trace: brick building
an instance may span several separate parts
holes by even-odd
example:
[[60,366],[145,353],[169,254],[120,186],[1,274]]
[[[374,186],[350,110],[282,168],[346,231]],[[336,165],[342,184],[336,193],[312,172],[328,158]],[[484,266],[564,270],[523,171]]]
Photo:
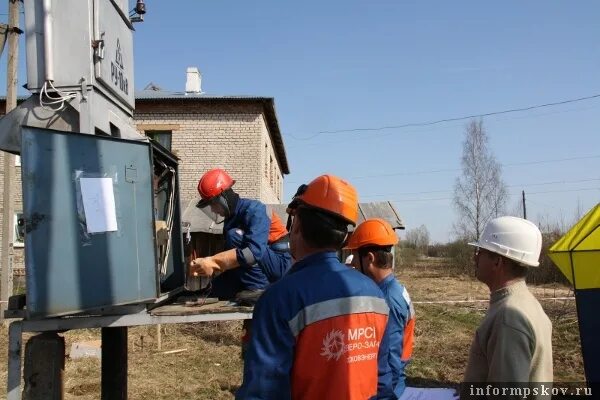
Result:
[[[134,113],[134,122],[138,131],[155,139],[179,157],[180,185],[181,202],[184,208],[197,196],[196,184],[201,174],[209,169],[218,167],[226,169],[236,181],[235,189],[242,196],[261,200],[266,203],[278,203],[282,201],[284,175],[289,174],[289,167],[275,109],[273,98],[244,96],[215,96],[203,94],[200,89],[200,77],[196,68],[189,68],[186,91],[178,92],[165,91],[152,84],[136,94],[136,109]],[[13,243],[13,266],[18,275],[24,266],[23,242],[16,234]],[[22,211],[22,206],[20,162],[17,156],[15,176],[15,218]],[[0,152],[0,188],[3,183],[3,172],[4,152]],[[3,193],[0,189],[0,225],[2,220]],[[5,109],[5,100],[0,98],[0,111]]]
[[290,173],[272,98],[258,97],[212,96],[198,94],[166,92],[150,86],[136,95],[136,108],[134,116],[137,130],[155,139],[175,153],[180,159],[180,175],[181,195],[182,199],[191,199],[197,196],[196,186],[199,176],[208,169],[218,167],[226,169],[236,181],[235,189],[243,196],[258,199],[266,203],[280,203],[283,195],[283,176]]

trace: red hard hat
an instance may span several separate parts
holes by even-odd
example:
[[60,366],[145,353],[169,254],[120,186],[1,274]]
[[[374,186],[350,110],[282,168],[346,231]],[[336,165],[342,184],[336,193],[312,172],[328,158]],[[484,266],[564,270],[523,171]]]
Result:
[[199,180],[197,188],[202,200],[209,200],[219,195],[224,191],[232,187],[235,182],[225,170],[221,169],[213,169],[206,172]]

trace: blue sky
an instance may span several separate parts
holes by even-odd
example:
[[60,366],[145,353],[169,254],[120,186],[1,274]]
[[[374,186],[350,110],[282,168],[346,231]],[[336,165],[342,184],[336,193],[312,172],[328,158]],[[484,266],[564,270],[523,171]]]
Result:
[[[284,184],[286,202],[300,184],[328,171],[348,179],[358,188],[361,201],[393,200],[408,229],[424,224],[436,242],[452,239],[452,224],[457,218],[451,202],[453,184],[458,175],[465,121],[416,128],[317,134],[324,131],[391,126],[504,110],[600,94],[600,6],[599,2],[517,1],[325,1],[148,1],[145,22],[135,26],[135,87],[140,90],[151,81],[168,90],[184,90],[186,66],[199,66],[203,76],[203,91],[218,95],[258,95],[274,97],[291,171]],[[600,98],[560,106],[483,118],[493,153],[504,166],[503,175],[511,194],[508,209],[515,209],[522,189],[526,191],[528,216],[536,223],[540,218],[573,222],[576,209],[588,210],[600,200]],[[19,82],[25,81],[23,57]],[[5,55],[0,72],[5,75]]]

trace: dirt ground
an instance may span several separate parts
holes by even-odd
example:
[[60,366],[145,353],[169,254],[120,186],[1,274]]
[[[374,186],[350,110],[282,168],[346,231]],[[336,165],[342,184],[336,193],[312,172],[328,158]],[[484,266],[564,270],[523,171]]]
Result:
[[[210,323],[162,326],[162,350],[157,349],[157,328],[153,326],[129,328],[129,349],[128,388],[130,399],[232,399],[241,382],[242,374],[239,341],[241,334],[241,322]],[[398,279],[406,285],[415,304],[417,317],[415,346],[412,361],[407,370],[409,384],[415,386],[456,386],[461,380],[466,363],[469,346],[474,332],[485,312],[487,302],[428,304],[420,303],[433,301],[487,299],[488,294],[485,286],[468,276],[452,276],[437,259],[421,260],[417,266],[398,271]],[[542,305],[553,322],[553,345],[555,381],[570,382],[583,382],[584,378],[575,305],[573,300],[541,300]],[[98,399],[100,392],[100,361],[96,359],[71,359],[67,356],[64,382],[66,399]],[[0,334],[0,398],[5,398],[7,343],[8,328],[3,327]],[[75,341],[99,340],[99,329],[64,332],[67,353]],[[562,297],[570,295],[569,288],[557,285],[545,285],[531,288],[538,298]],[[163,354],[171,350],[184,350],[173,354]]]
[[[488,305],[489,292],[486,286],[478,281],[472,276],[456,276],[448,273],[443,261],[432,259],[418,260],[417,265],[397,272],[398,279],[406,286],[415,305],[417,318],[415,347],[412,360],[407,370],[409,382],[416,386],[455,386],[461,381],[468,355],[468,351],[474,332],[484,315]],[[559,284],[547,284],[536,286],[530,286],[530,290],[536,295],[553,324],[553,339],[554,377],[556,382],[584,382],[583,362],[581,354],[575,300],[548,300],[555,298],[573,297],[572,289]],[[450,303],[428,304],[423,302],[440,302],[449,301],[484,300],[472,303]]]

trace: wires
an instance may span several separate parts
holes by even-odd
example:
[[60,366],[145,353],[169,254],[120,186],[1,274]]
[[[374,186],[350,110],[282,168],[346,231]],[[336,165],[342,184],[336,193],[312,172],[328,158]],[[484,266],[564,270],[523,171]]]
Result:
[[176,175],[174,167],[167,166],[163,161],[156,159],[157,163],[164,168],[163,172],[159,175],[159,183],[170,173],[170,184],[165,192],[167,198],[165,202],[165,219],[167,227],[168,235],[166,246],[160,253],[162,257],[159,262],[161,277],[166,276],[169,256],[172,240],[173,226],[174,220],[175,198]]
[[[461,171],[461,168],[443,168],[445,169],[423,170],[401,172],[379,173],[365,175],[351,176],[346,177],[346,179],[356,180],[360,179],[383,178],[395,176],[410,176],[441,173]],[[528,161],[509,163],[505,163],[499,164],[503,167],[508,167],[543,164],[574,161],[600,158],[600,154],[597,155],[581,156],[556,159],[551,159]],[[298,184],[304,182],[291,180],[292,181],[286,181],[286,184]]]
[[[554,190],[531,192],[526,192],[527,196],[544,194],[557,193],[585,192],[586,191],[600,191],[600,187],[587,187],[589,188],[584,188],[561,190]],[[388,201],[399,203],[414,202],[429,202],[447,200],[453,200],[453,197],[440,197],[436,198],[420,198],[398,199],[393,199]],[[508,196],[521,196],[522,192],[516,192],[514,193],[508,193]]]
[[161,273],[166,276],[168,262],[168,258],[170,250],[172,239],[174,214],[175,200],[175,170],[171,167],[168,168],[171,173],[171,191],[168,204],[169,204],[167,218],[168,237],[165,254],[162,267],[161,268]]
[[[553,181],[541,182],[529,183],[515,184],[507,185],[508,188],[519,187],[519,188],[535,186],[539,186],[559,184],[581,183],[588,182],[593,182],[600,181],[600,178],[589,178],[591,179],[569,180]],[[370,195],[361,196],[362,199],[368,198],[385,197],[397,196],[414,195],[426,194],[441,193],[453,193],[453,189],[447,189],[443,190],[436,190],[413,192],[389,193],[374,194]]]
[[[77,92],[64,92],[58,89],[53,85],[52,81],[45,81],[39,93],[39,100],[40,104],[43,108],[55,112],[60,111],[65,107],[65,103],[77,97]],[[54,92],[48,92],[48,85]],[[45,102],[44,98],[45,97],[50,100]],[[55,105],[58,104],[58,108],[54,108],[53,105]],[[58,98],[53,96],[58,95]]]
[[475,118],[481,118],[491,116],[511,113],[528,111],[543,108],[556,106],[600,98],[600,94],[596,94],[588,96],[535,105],[485,113],[476,114],[429,121],[377,127],[353,128],[346,129],[319,131],[307,137],[301,137],[289,133],[285,135],[297,140],[310,140],[318,136],[325,134],[330,134],[354,132],[379,131],[393,129],[400,129],[414,127],[421,127],[435,125],[450,122],[460,121]]

